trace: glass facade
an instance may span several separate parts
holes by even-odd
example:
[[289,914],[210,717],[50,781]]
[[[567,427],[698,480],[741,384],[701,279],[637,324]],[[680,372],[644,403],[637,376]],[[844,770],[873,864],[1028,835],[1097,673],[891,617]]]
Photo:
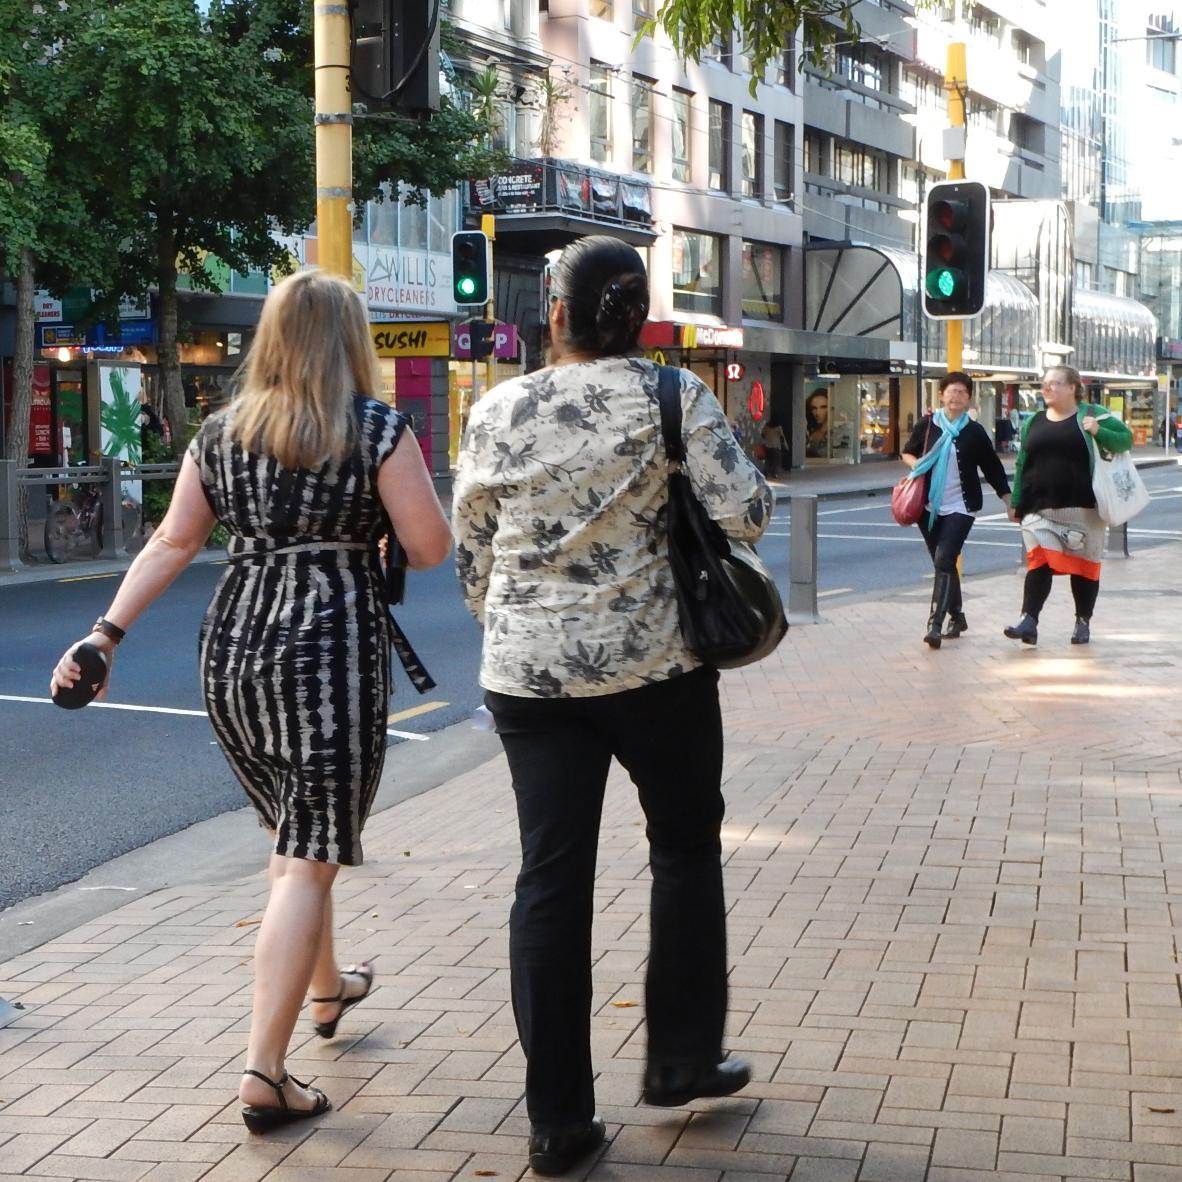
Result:
[[689,92],[673,89],[672,97],[672,179],[682,183],[689,183],[691,179],[691,96]]
[[592,61],[590,65],[589,94],[590,153],[592,160],[601,163],[610,161],[612,154],[611,79],[611,72],[606,65]]
[[632,170],[642,172],[651,172],[653,164],[652,154],[653,140],[653,102],[654,84],[650,80],[634,76],[632,84]]
[[783,248],[775,245],[744,241],[742,245],[742,314],[745,319],[781,321],[784,314],[783,291]]
[[672,239],[673,305],[676,311],[722,315],[721,261],[720,240],[715,236],[674,228]]
[[741,138],[742,195],[749,197],[763,197],[763,177],[764,151],[763,147],[764,129],[764,117],[760,114],[748,111],[742,111]]
[[729,193],[731,186],[730,179],[731,131],[732,109],[730,105],[711,99],[709,105],[709,188]]

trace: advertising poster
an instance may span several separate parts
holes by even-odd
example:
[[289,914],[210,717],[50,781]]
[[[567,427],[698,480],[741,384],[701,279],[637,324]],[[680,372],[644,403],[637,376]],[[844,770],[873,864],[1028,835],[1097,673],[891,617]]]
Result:
[[[100,450],[104,456],[117,456],[127,464],[138,465],[141,461],[141,372],[138,366],[99,364],[100,422]],[[137,520],[142,500],[142,481],[123,480],[121,487],[125,524],[134,515]]]

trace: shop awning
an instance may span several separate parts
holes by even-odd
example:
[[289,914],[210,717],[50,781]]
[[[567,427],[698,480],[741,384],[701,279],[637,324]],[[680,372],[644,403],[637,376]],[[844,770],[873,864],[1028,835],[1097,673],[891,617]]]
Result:
[[1088,380],[1144,383],[1156,380],[1155,350],[1157,337],[1157,320],[1149,309],[1133,299],[1095,291],[1076,289],[1073,294],[1071,312],[1074,351],[1069,361]]
[[[914,361],[915,322],[918,261],[916,253],[897,248],[853,244],[809,247],[806,251],[805,280],[805,327],[815,333],[837,333],[847,336],[867,336],[908,345]],[[981,315],[967,322],[965,337],[965,358],[974,370],[1036,372],[1037,299],[1016,277],[991,270],[986,281],[986,306]],[[944,356],[944,335],[937,321],[925,323],[925,362]]]

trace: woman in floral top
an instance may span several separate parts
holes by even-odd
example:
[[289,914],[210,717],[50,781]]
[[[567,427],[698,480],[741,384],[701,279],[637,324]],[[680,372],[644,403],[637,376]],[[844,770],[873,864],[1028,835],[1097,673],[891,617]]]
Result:
[[[725,914],[720,859],[722,736],[716,670],[698,665],[682,641],[666,536],[667,475],[657,398],[658,366],[636,355],[638,336],[649,309],[643,262],[635,249],[612,238],[591,236],[568,247],[556,266],[548,313],[554,364],[496,387],[473,408],[457,471],[453,520],[459,574],[468,607],[485,628],[481,681],[512,771],[524,852],[509,931],[513,1004],[527,1065],[526,1096],[531,1125],[529,1164],[539,1173],[561,1173],[602,1143],[605,1127],[595,1116],[590,1050],[591,936],[596,849],[605,784],[612,756],[630,773],[647,819],[652,877],[651,942],[646,989],[648,1055],[643,1094],[647,1103],[674,1106],[699,1096],[731,1094],[749,1082],[748,1066],[722,1054],[726,993]],[[730,536],[752,542],[763,534],[773,507],[768,487],[737,445],[715,396],[695,375],[681,372],[681,398],[688,473],[702,505]]]

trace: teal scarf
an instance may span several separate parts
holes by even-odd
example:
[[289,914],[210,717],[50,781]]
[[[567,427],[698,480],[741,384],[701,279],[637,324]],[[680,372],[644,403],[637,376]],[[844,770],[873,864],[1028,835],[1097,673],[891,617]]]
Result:
[[932,422],[942,433],[932,448],[925,453],[911,470],[910,479],[917,479],[930,470],[932,474],[929,486],[929,497],[927,505],[929,527],[934,526],[943,497],[949,463],[954,451],[954,442],[964,427],[972,420],[966,412],[954,421],[950,421],[942,409],[933,414]]

